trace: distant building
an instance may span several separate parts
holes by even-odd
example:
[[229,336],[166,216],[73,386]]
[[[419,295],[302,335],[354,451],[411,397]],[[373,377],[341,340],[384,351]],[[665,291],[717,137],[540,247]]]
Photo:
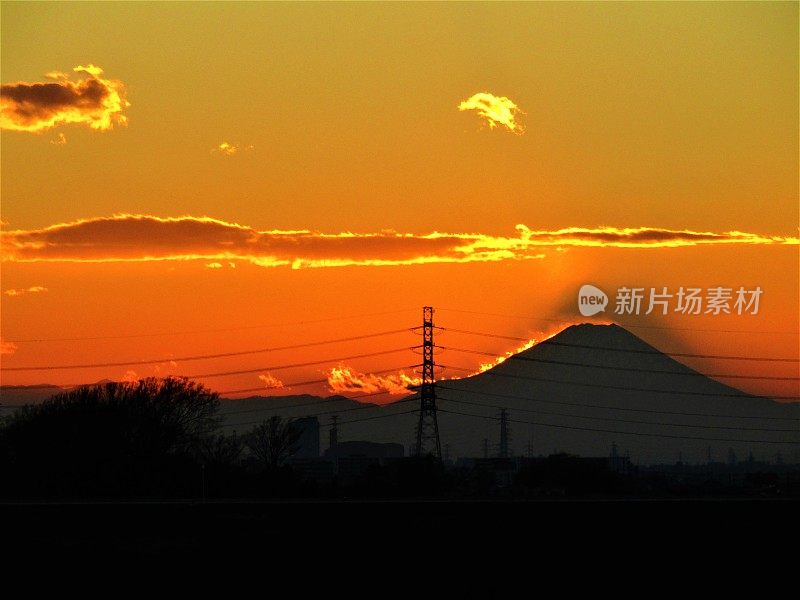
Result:
[[346,442],[339,442],[324,452],[325,458],[334,462],[339,479],[343,481],[352,481],[360,478],[373,466],[382,466],[394,461],[404,458],[404,448],[402,444],[394,443],[381,443],[366,441],[348,441]]
[[320,454],[320,425],[317,417],[304,417],[296,419],[292,422],[292,426],[300,432],[300,436],[295,446],[294,459],[319,458]]
[[[613,455],[607,459],[606,459],[608,467],[611,471],[622,474],[628,474],[633,471],[630,456],[626,455],[626,456]],[[586,459],[589,460],[595,460],[599,462],[603,462],[603,459]]]

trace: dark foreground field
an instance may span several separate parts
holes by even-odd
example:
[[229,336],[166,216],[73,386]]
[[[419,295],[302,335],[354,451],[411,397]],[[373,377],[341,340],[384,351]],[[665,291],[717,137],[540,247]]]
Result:
[[[0,504],[5,560],[26,562],[108,560],[122,564],[128,559],[191,560],[197,564],[245,564],[281,561],[323,563],[409,558],[417,551],[501,562],[507,557],[558,560],[588,559],[592,561],[633,563],[670,556],[679,562],[720,558],[719,551],[741,560],[753,560],[782,539],[797,539],[799,501],[788,499],[678,500],[548,500],[528,502],[363,501],[265,502],[152,502]],[[779,566],[781,552],[769,552],[773,566]]]

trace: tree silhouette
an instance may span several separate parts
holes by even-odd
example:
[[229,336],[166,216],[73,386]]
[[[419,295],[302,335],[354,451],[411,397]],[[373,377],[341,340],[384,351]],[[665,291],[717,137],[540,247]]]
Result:
[[228,465],[237,463],[241,457],[242,449],[241,441],[234,435],[230,436],[220,435],[214,435],[206,438],[200,443],[198,455],[204,464]]
[[163,494],[178,493],[181,485],[190,485],[179,474],[192,472],[187,466],[195,462],[205,440],[220,425],[216,416],[219,403],[218,395],[199,384],[184,378],[170,377],[165,379],[149,378],[130,383],[111,383],[81,387],[55,396],[38,405],[28,405],[14,413],[0,432],[0,464],[20,490],[47,496],[70,496]]
[[268,468],[274,469],[283,465],[297,450],[297,443],[302,432],[295,427],[292,420],[285,421],[279,416],[275,415],[264,421],[253,428],[246,438],[246,447]]

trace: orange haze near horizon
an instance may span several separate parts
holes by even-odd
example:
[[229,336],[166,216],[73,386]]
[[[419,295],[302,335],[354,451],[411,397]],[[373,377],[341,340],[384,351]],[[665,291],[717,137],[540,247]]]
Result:
[[[190,375],[228,396],[333,393],[326,381],[332,370],[353,375],[367,392],[413,379],[422,305],[434,306],[436,326],[538,340],[572,323],[615,321],[664,352],[799,358],[798,11],[797,3],[378,3],[374,4],[174,3],[2,3],[2,251],[0,299],[1,385],[74,384],[162,375]],[[762,288],[758,315],[614,315],[613,293],[620,287]],[[797,378],[798,363],[733,362],[721,359],[685,359],[690,366],[707,373]],[[445,331],[436,335],[440,344],[504,355],[521,342]],[[800,397],[797,380],[719,378],[744,391],[771,396]],[[447,378],[475,372],[491,358],[448,350],[437,356]],[[612,295],[610,308],[593,318],[580,317],[576,293],[587,282]],[[250,354],[244,352],[400,330],[392,335]],[[125,363],[139,364],[24,371],[20,367]],[[400,397],[397,393],[364,397],[382,404]],[[194,361],[176,358],[229,353],[236,355]]]

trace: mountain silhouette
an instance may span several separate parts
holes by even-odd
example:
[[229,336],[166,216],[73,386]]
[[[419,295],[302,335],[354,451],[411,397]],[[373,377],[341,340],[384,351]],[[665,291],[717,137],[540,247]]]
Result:
[[[671,358],[618,325],[578,324],[478,375],[455,381],[443,381],[439,383],[440,409],[497,418],[500,406],[507,408],[513,421],[529,421],[536,424],[511,422],[512,441],[519,455],[525,452],[530,441],[534,455],[561,451],[585,455],[608,455],[613,444],[636,459],[648,462],[687,460],[706,463],[710,449],[712,460],[726,461],[731,448],[742,459],[751,453],[771,461],[779,451],[785,456],[794,456],[800,441],[800,404],[783,404],[743,392],[704,375]],[[488,431],[485,436],[496,444],[499,436],[498,422],[443,413],[439,422],[444,433],[463,438],[466,432]],[[462,417],[455,429],[448,423],[450,415]],[[737,440],[755,440],[786,443],[741,442]]]
[[[22,385],[0,386],[0,409],[5,409],[6,412],[26,404],[37,404],[48,398],[65,390],[65,388],[50,384],[37,384],[33,385]],[[2,410],[0,410],[0,415],[3,415]]]
[[220,413],[226,430],[241,433],[252,429],[257,422],[276,414],[288,418],[295,418],[318,415],[321,425],[328,423],[334,414],[343,420],[348,419],[351,413],[358,415],[371,407],[380,408],[376,405],[363,403],[340,396],[332,396],[324,398],[317,396],[305,394],[286,396],[254,396],[233,400],[223,400],[220,405]]
[[[482,456],[487,438],[490,457],[497,454],[500,425],[500,408],[509,410],[512,452],[517,455],[546,455],[561,451],[586,456],[608,456],[615,444],[620,455],[630,453],[632,460],[644,463],[686,461],[696,463],[711,461],[727,462],[731,450],[742,461],[752,453],[756,459],[773,461],[778,453],[789,460],[800,460],[800,403],[786,404],[745,393],[706,376],[663,353],[618,325],[577,324],[479,374],[456,380],[445,379],[437,381],[438,418],[443,449],[448,446],[450,456]],[[412,451],[417,414],[403,414],[418,407],[414,400],[387,406],[362,407],[358,402],[335,397],[292,396],[249,400],[265,410],[251,415],[254,419],[273,412],[289,416],[320,414],[324,450],[331,413],[339,409],[339,439],[404,443],[408,452]],[[224,403],[229,422],[235,421],[230,412],[243,401]]]
[[[0,385],[0,408],[8,412],[14,409],[27,404],[38,404],[54,395],[74,389],[82,386],[60,386],[52,384],[34,384],[30,385]],[[91,386],[109,383],[114,383],[112,379],[103,379],[88,385]]]

